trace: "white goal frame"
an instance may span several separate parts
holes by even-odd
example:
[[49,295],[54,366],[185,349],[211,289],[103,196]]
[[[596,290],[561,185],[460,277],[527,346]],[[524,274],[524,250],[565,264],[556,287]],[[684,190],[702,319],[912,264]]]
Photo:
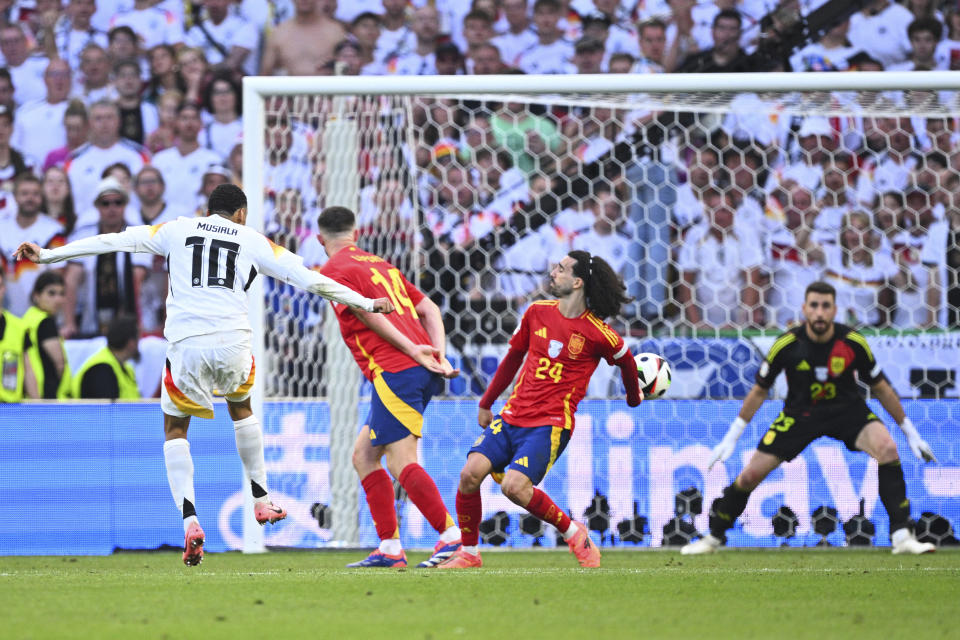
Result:
[[[360,96],[365,95],[552,94],[635,94],[657,92],[687,94],[704,93],[869,91],[960,91],[960,72],[932,71],[927,72],[768,73],[722,74],[649,74],[460,76],[246,77],[243,81],[243,185],[249,199],[247,224],[260,232],[264,231],[263,192],[263,160],[265,156],[265,98],[269,96]],[[334,541],[347,544],[355,543],[356,526],[344,528],[343,523],[358,514],[359,493],[354,490],[339,510],[334,496]],[[248,482],[243,480],[243,494],[247,497],[243,522],[243,552],[261,552],[265,550],[263,533],[254,520]],[[258,362],[265,363],[264,328],[265,304],[251,305],[250,320],[254,335],[254,355]],[[254,414],[263,417],[264,388],[262,381],[254,387],[252,398]],[[339,467],[352,474],[349,452],[336,460],[331,449],[331,476]],[[256,279],[251,289],[251,299],[263,301],[263,279]],[[261,377],[269,373],[262,369]]]

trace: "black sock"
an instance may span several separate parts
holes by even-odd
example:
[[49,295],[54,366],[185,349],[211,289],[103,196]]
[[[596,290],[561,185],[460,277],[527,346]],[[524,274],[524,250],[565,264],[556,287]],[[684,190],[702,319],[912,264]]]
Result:
[[184,520],[185,519],[191,516],[197,516],[196,512],[195,507],[191,501],[185,498],[184,497],[183,503],[183,507],[182,512]]
[[900,461],[896,461],[879,465],[878,469],[879,487],[879,495],[888,515],[890,522],[890,533],[902,528],[912,528],[912,522],[910,518],[910,503],[906,496],[906,490],[904,477]]
[[722,541],[726,539],[725,532],[732,528],[737,518],[742,514],[746,507],[751,492],[740,489],[733,483],[724,489],[722,495],[712,503],[709,515],[709,525],[711,534]]
[[251,484],[252,494],[255,499],[263,497],[267,495],[267,491],[262,488],[257,482],[251,480]]

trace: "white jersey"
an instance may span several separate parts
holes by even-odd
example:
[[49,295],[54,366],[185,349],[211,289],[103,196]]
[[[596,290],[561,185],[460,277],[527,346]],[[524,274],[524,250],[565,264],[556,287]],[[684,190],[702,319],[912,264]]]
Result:
[[200,218],[180,218],[161,225],[131,227],[120,233],[98,235],[71,243],[57,249],[41,251],[40,263],[57,262],[73,258],[117,251],[150,253],[167,257],[169,273],[169,290],[166,301],[167,315],[165,335],[168,341],[175,342],[191,337],[240,330],[249,331],[247,291],[257,274],[261,273],[341,303],[368,311],[373,311],[373,301],[317,272],[305,268],[300,257],[273,243],[252,228],[235,223],[220,215]]

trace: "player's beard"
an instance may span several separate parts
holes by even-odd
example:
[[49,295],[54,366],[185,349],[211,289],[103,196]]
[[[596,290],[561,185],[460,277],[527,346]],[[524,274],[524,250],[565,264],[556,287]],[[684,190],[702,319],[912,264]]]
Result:
[[548,289],[551,294],[559,298],[561,298],[570,295],[573,289],[569,285],[568,287],[564,287],[552,280],[550,280],[548,285]]
[[819,320],[811,321],[807,320],[807,325],[811,331],[816,335],[823,335],[827,333],[830,329],[831,323],[825,320],[821,319]]

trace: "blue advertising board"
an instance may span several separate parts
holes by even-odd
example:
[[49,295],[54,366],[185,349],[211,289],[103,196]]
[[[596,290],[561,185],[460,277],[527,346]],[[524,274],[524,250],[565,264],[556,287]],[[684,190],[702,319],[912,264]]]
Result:
[[[0,500],[29,506],[30,518],[0,520],[0,554],[107,554],[116,549],[146,549],[182,544],[182,526],[167,485],[162,450],[163,434],[159,408],[154,404],[0,405]],[[660,399],[630,410],[622,401],[586,400],[579,407],[576,430],[568,448],[542,484],[560,506],[579,518],[598,491],[608,499],[612,526],[635,512],[648,517],[650,534],[641,545],[660,546],[662,526],[673,516],[675,492],[693,485],[704,491],[704,510],[741,468],[779,410],[780,402],[766,402],[746,431],[730,461],[705,469],[710,449],[721,438],[740,405],[738,401]],[[865,454],[847,452],[841,443],[821,439],[791,463],[782,466],[754,493],[743,518],[729,538],[732,545],[767,546],[780,543],[772,536],[771,515],[784,503],[799,515],[798,536],[789,544],[812,545],[820,538],[811,531],[809,513],[820,505],[835,506],[844,520],[856,513],[863,498],[866,515],[877,524],[876,544],[887,544],[887,519],[878,497],[876,466]],[[324,402],[270,402],[264,408],[265,453],[271,494],[289,510],[289,519],[266,529],[267,545],[315,548],[330,542],[330,532],[319,528],[309,511],[312,503],[330,503],[329,409]],[[242,473],[229,416],[221,404],[213,421],[195,420],[190,430],[198,509],[210,552],[241,548]],[[940,465],[923,465],[915,460],[894,426],[914,515],[932,510],[960,524],[960,400],[907,400],[904,407],[939,458]],[[478,435],[475,401],[441,399],[429,405],[420,455],[422,464],[433,477],[452,512],[457,482],[466,452]],[[534,539],[519,532],[516,516],[520,513],[488,479],[482,488],[485,517],[502,510],[511,515],[510,545],[531,546]],[[402,539],[409,548],[431,548],[437,537],[413,505],[401,504]],[[374,546],[377,539],[361,493],[360,538],[363,545]],[[694,518],[699,531],[706,529],[706,514]],[[829,539],[842,544],[841,531]],[[551,533],[541,544],[555,544]],[[362,403],[359,415],[365,417],[368,406]]]

